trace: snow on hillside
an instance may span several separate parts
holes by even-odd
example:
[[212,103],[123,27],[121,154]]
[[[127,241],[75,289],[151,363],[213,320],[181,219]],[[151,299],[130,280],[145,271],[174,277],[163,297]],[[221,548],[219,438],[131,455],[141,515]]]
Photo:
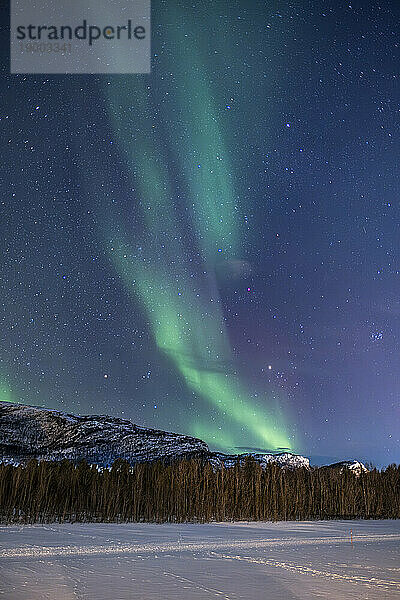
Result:
[[51,460],[69,459],[74,460],[85,459],[89,462],[106,466],[119,457],[134,462],[198,455],[208,452],[208,446],[201,440],[189,436],[176,434],[138,426],[127,420],[106,416],[80,416],[29,406],[0,402],[0,457],[5,461],[15,460],[22,461],[32,458]]
[[[310,467],[310,461],[306,457],[287,452],[274,454],[258,453],[229,455],[218,452],[211,452],[205,442],[194,437],[138,426],[128,420],[102,415],[79,416],[54,410],[0,401],[0,462],[11,464],[18,464],[33,458],[40,460],[58,460],[66,459],[77,461],[84,459],[101,467],[109,467],[117,458],[122,458],[132,463],[161,460],[170,461],[175,459],[196,457],[209,462],[216,468],[233,466],[250,456],[263,467],[272,462],[286,468]],[[366,467],[358,461],[344,461],[333,466],[343,469],[348,468],[356,474],[367,471]]]
[[223,466],[227,468],[234,466],[238,462],[243,463],[247,457],[251,457],[263,467],[272,462],[277,464],[282,467],[291,468],[296,468],[301,467],[310,468],[310,462],[308,458],[298,455],[292,453],[284,452],[285,453],[271,454],[248,453],[239,455],[228,455],[221,453],[212,453],[212,457],[210,461],[213,466],[218,467]]
[[342,474],[345,469],[349,470],[358,476],[363,472],[365,473],[369,471],[364,464],[359,461],[355,460],[349,461],[342,461],[329,465],[329,468],[335,468],[339,469]]

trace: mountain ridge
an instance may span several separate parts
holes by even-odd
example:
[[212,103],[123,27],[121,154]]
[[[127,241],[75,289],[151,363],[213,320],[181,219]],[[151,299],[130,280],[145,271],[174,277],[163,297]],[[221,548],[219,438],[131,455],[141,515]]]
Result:
[[[263,467],[272,462],[284,468],[310,468],[310,460],[306,457],[289,452],[283,452],[274,454],[260,453],[225,454],[221,452],[212,452],[203,440],[190,436],[139,426],[126,419],[104,415],[76,415],[52,409],[0,401],[0,462],[16,464],[25,463],[30,459],[57,461],[67,459],[77,462],[84,459],[88,462],[103,467],[108,467],[118,458],[125,459],[131,464],[161,460],[167,462],[188,458],[197,458],[210,463],[215,467],[231,467],[250,456]],[[350,465],[356,461],[343,461]]]

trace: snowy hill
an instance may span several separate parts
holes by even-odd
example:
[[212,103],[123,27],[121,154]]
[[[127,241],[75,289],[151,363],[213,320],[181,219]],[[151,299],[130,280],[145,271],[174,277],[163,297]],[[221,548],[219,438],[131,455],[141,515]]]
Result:
[[[310,467],[309,458],[286,452],[275,454],[252,454],[229,455],[218,452],[211,452],[205,442],[193,437],[138,426],[127,420],[103,415],[79,416],[48,409],[0,401],[0,462],[17,464],[33,458],[40,460],[59,460],[68,459],[76,462],[83,459],[90,463],[106,467],[112,464],[118,458],[122,458],[132,463],[161,460],[170,461],[182,458],[198,457],[216,467],[231,467],[238,463],[243,463],[246,457],[250,456],[264,467],[269,463],[273,462],[284,468]],[[331,466],[343,469],[348,468],[357,474],[367,469],[357,461],[345,461]]]
[[255,461],[260,463],[263,468],[269,463],[273,462],[282,467],[289,468],[296,468],[301,467],[310,468],[310,461],[306,457],[286,452],[275,454],[269,454],[249,453],[237,455],[228,455],[215,452],[211,454],[210,461],[212,465],[218,467],[223,466],[227,468],[234,466],[238,462],[243,463],[247,457],[252,457]]
[[31,458],[47,460],[60,460],[65,459],[76,460],[85,459],[91,463],[107,466],[118,458],[123,458],[131,462],[137,462],[172,459],[208,453],[208,446],[201,440],[191,437],[137,426],[127,420],[105,416],[78,416],[36,407],[0,402],[0,462],[24,462]]
[[342,474],[344,470],[348,470],[352,472],[358,476],[363,472],[365,473],[369,471],[364,464],[359,461],[355,460],[345,460],[347,461],[342,461],[335,463],[331,464],[326,468],[334,468],[339,470]]

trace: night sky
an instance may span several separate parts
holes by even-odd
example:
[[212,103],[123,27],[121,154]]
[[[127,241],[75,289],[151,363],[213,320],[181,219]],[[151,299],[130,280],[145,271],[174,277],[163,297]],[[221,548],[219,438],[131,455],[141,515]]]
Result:
[[[202,437],[213,449],[233,452],[288,449],[308,456],[316,463],[355,457],[381,466],[400,460],[400,274],[399,1],[268,2],[245,0],[193,3],[153,1],[151,75],[10,75],[6,44],[3,38],[2,87],[1,310],[0,399],[81,414],[98,413],[127,418],[138,424]],[[1,10],[6,32],[8,14]]]

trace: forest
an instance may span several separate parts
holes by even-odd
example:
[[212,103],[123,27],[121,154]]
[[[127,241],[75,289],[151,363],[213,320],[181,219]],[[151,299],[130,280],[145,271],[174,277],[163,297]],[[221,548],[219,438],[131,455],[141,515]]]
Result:
[[17,523],[81,522],[197,522],[248,520],[257,521],[341,519],[400,519],[400,465],[392,464],[382,471],[375,469],[357,476],[350,471],[323,467],[310,469],[300,468],[288,470],[271,463],[264,469],[249,457],[242,464],[229,468],[215,468],[211,465],[195,459],[166,464],[160,462],[131,465],[122,459],[116,460],[110,469],[101,469],[84,461],[78,464],[65,460],[61,462],[32,461],[20,466],[0,464],[0,522],[4,524]]

